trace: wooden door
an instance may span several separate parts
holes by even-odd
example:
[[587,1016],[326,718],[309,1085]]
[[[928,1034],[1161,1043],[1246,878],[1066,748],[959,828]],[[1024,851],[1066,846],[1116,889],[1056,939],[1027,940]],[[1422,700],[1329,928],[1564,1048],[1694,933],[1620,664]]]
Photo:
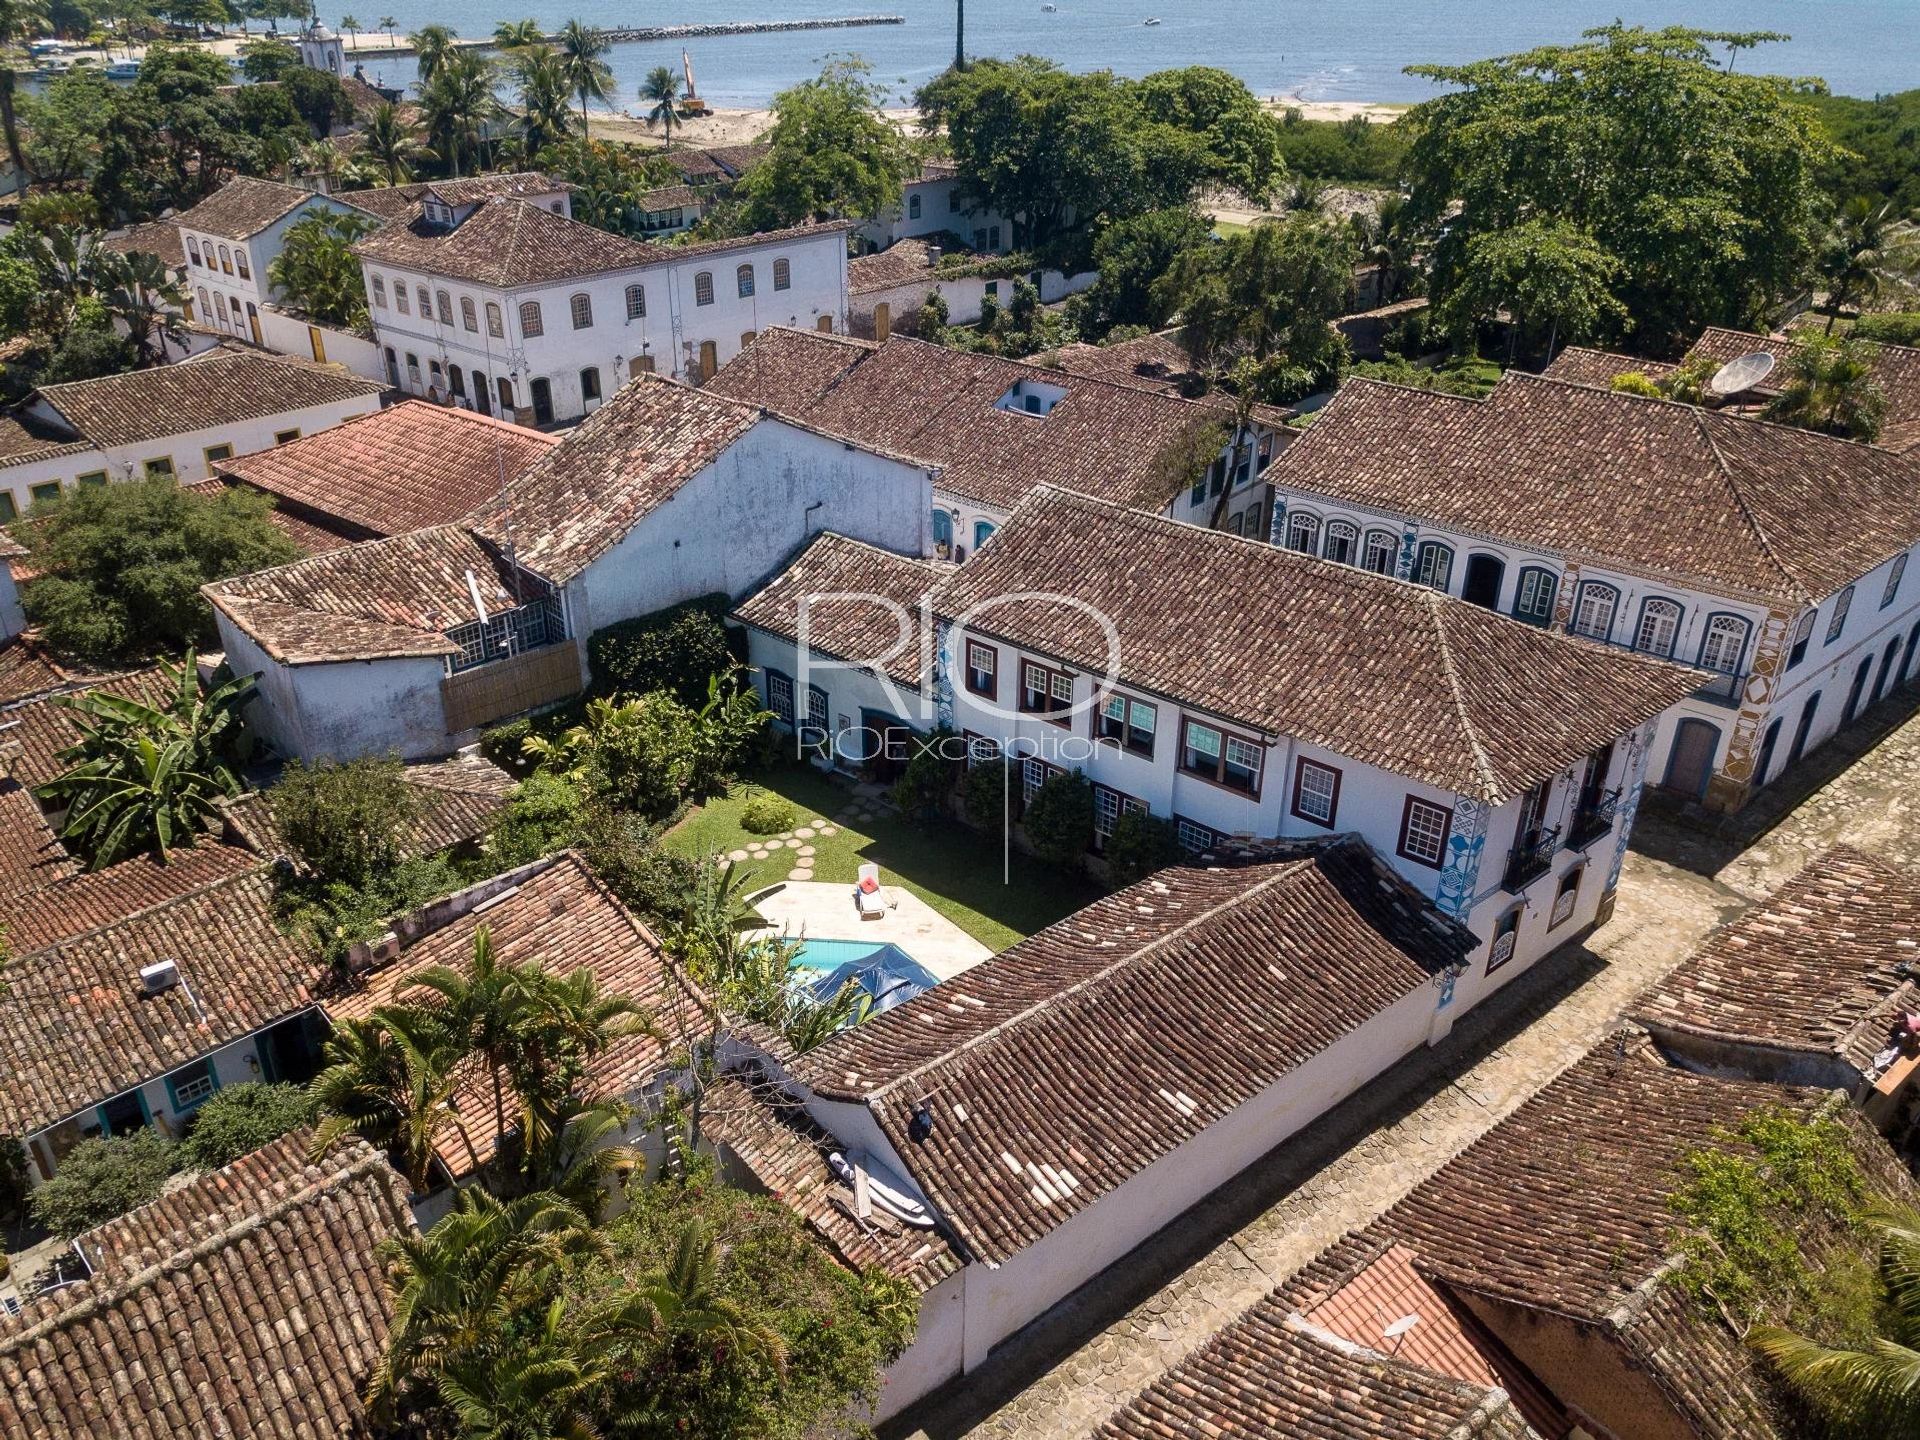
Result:
[[1695,799],[1703,795],[1711,775],[1720,736],[1719,728],[1704,720],[1689,718],[1680,721],[1673,739],[1665,781],[1666,788]]

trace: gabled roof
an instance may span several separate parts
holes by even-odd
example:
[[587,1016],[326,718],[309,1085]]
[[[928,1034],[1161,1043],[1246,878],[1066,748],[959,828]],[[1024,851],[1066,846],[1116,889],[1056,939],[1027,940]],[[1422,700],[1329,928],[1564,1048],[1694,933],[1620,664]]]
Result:
[[515,197],[488,198],[452,228],[436,227],[414,212],[397,218],[357,244],[354,251],[365,262],[391,265],[504,290],[642,266],[660,257],[655,247],[633,241]]
[[[63,687],[61,692],[43,695],[0,710],[0,766],[22,785],[30,788],[55,779],[63,770],[58,753],[76,743],[81,735],[72,710],[58,702],[62,695],[82,689],[156,704],[168,696],[166,675],[157,666],[87,680],[82,684]],[[18,745],[18,753],[6,759],[9,747]]]
[[556,437],[454,407],[438,406],[416,398],[287,443],[222,462],[216,468],[229,482],[242,482],[331,525],[346,540],[377,538],[456,521],[487,500],[558,442]]
[[1674,576],[1709,592],[1736,590],[1797,604],[1816,603],[1920,540],[1920,462],[1872,446],[1685,405],[1509,372],[1485,401],[1360,381],[1349,382],[1269,474],[1276,484],[1503,540]]
[[[1109,616],[1118,636],[1118,681],[1271,734],[1288,735],[1438,788],[1498,803],[1585,758],[1693,692],[1701,679],[1694,671],[1519,622],[1427,588],[1057,490],[1043,488],[933,594],[936,614],[951,618],[980,607],[970,627],[1103,676],[1109,665],[1109,635],[1090,616]],[[1226,595],[1241,622],[1219,631],[1204,623]],[[1073,598],[1085,611],[1045,598],[996,603],[1035,590]]]
[[1920,972],[1920,874],[1845,846],[1836,846],[1812,861],[1791,880],[1720,930],[1636,1004],[1635,1016],[1648,1026],[1713,1037],[1732,1043],[1844,1057],[1864,1071],[1890,1042],[1894,1025],[1906,1012],[1920,1009],[1920,985],[1905,972]]
[[503,502],[479,505],[473,521],[477,533],[504,545],[510,516],[520,563],[556,584],[566,582],[620,541],[640,520],[721,455],[763,419],[760,410],[660,376],[642,375],[626,386],[556,446],[540,457],[505,492]]
[[173,268],[184,268],[188,262],[177,217],[131,225],[119,233],[108,236],[102,243],[104,248],[120,253],[151,253]]
[[[269,873],[256,869],[216,882],[88,934],[17,957],[7,967],[7,986],[0,993],[0,1071],[9,1077],[0,1090],[0,1133],[25,1137],[312,1006],[323,969],[277,926]],[[175,960],[186,983],[150,997],[143,995],[139,970],[163,959]]]
[[1541,373],[1544,378],[1606,389],[1622,374],[1638,373],[1656,381],[1678,370],[1678,365],[1581,347],[1568,347],[1553,358]]
[[897,650],[885,664],[886,673],[899,683],[918,688],[923,678],[917,635],[906,637],[903,646],[898,610],[865,597],[878,596],[914,616],[940,573],[928,561],[898,555],[838,534],[822,533],[809,542],[796,558],[759,591],[741,601],[730,618],[779,638],[797,642],[801,600],[807,599],[808,643],[813,652],[852,662]]
[[33,1440],[96,1440],[111,1433],[149,1440],[204,1440],[211,1436],[301,1436],[313,1440],[352,1440],[369,1432],[361,1397],[384,1350],[391,1318],[382,1245],[415,1229],[403,1186],[382,1155],[356,1140],[311,1164],[304,1157],[310,1135],[300,1131],[82,1237],[80,1244],[99,1261],[94,1277],[29,1304],[18,1318],[0,1319],[0,1432]]
[[383,386],[339,370],[263,351],[219,349],[193,359],[112,376],[43,386],[36,392],[97,448],[115,448],[323,406],[379,396]]
[[413,183],[348,192],[340,198],[384,221],[404,216],[417,219],[419,204],[430,190],[455,207],[494,198],[521,198],[569,193],[578,187],[536,170]]
[[[942,469],[939,488],[1008,510],[1040,484],[1053,484],[1118,503],[1164,505],[1168,485],[1158,465],[1168,448],[1206,426],[1221,424],[1221,416],[1207,406],[1108,382],[898,337],[876,346],[772,326],[718,373],[708,388],[860,441],[875,443]],[[996,405],[1022,381],[1065,389],[1067,394],[1044,416]]]
[[193,846],[175,848],[165,863],[151,853],[133,857],[97,871],[86,871],[69,861],[63,866],[52,858],[65,852],[43,826],[43,862],[33,873],[42,883],[0,900],[0,927],[15,953],[41,949],[118,922],[213,884],[257,868],[261,857],[247,847],[224,843],[216,836],[202,835]]
[[[1290,857],[1234,869],[1174,867],[1099,901],[920,997],[839,1035],[794,1062],[794,1074],[822,1096],[866,1103],[916,1181],[971,1255],[1000,1263],[1210,1126],[1471,952],[1475,939],[1395,876],[1357,836],[1291,846]],[[923,1143],[907,1135],[913,1112],[926,1096],[934,1119]],[[1166,1023],[1176,1015],[1205,1017],[1199,1030]]]
[[[65,687],[73,677],[53,654],[29,635],[21,634],[0,643],[0,708]],[[0,746],[5,744],[7,733],[0,730]],[[8,717],[0,711],[0,725]],[[0,555],[0,564],[5,564],[5,557]]]
[[[463,754],[447,760],[406,764],[401,774],[420,809],[401,847],[407,856],[428,855],[460,846],[481,837],[512,795],[516,782],[500,768],[476,755]],[[275,811],[275,793],[272,787],[253,791],[225,805],[226,819],[249,847],[265,858],[285,853],[291,848],[280,832]]]
[[[1882,431],[1875,444],[1904,453],[1920,451],[1920,348],[1880,343],[1872,365],[1872,375],[1884,393],[1887,407]],[[1783,366],[1794,350],[1794,339],[1709,327],[1688,353],[1688,358],[1701,357],[1724,363],[1749,353],[1764,352],[1772,355]]]
[[354,201],[344,196],[322,196],[313,191],[272,181],[237,175],[212,194],[173,219],[173,225],[237,240],[249,239],[288,214],[306,205],[328,206],[329,201],[351,207]]
[[473,574],[486,600],[512,606],[516,576],[495,551],[460,525],[446,525],[344,547],[283,566],[207,585],[202,590],[214,606],[248,634],[275,660],[290,665],[384,658],[431,657],[457,653],[445,632],[475,618],[466,577]]

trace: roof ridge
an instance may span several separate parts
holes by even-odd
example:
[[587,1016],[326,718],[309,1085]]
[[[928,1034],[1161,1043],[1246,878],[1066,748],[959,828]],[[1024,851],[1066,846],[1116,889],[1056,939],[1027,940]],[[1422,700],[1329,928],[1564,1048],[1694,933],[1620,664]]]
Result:
[[[95,939],[102,933],[150,916],[162,910],[204,897],[210,892],[263,876],[272,867],[264,860],[229,875],[223,875],[179,894],[167,897],[98,925],[13,957],[9,964],[9,972],[17,979],[22,965]],[[83,870],[69,879],[79,879],[108,872]],[[51,889],[63,882],[55,882],[42,889]],[[237,846],[254,854],[250,846]]]
[[1479,735],[1468,713],[1459,670],[1449,639],[1442,600],[1446,598],[1438,592],[1428,591],[1424,599],[1435,630],[1437,649],[1448,684],[1451,702],[1468,742],[1475,766],[1480,772],[1485,788],[1484,799],[1494,804],[1501,796],[1502,787]]
[[[1308,842],[1316,848],[1297,858],[1274,861],[1276,872],[1258,880],[1194,914],[1178,926],[1115,958],[1111,963],[977,1033],[867,1092],[869,1101],[888,1094],[934,1068],[991,1041],[1040,1012],[1056,1007],[1073,997],[1086,992],[1143,957],[1162,950],[1197,927],[1298,875],[1305,866],[1313,864],[1319,855],[1355,838],[1346,832],[1329,838],[1310,837]],[[1078,915],[1066,917],[1055,925],[1073,924]],[[1129,890],[1153,883],[1150,876]],[[991,959],[1002,959],[1011,949]]]
[[1724,453],[1708,427],[1705,410],[1697,407],[1688,407],[1692,413],[1698,433],[1707,446],[1724,483],[1738,510],[1768,561],[1788,583],[1797,587],[1803,599],[1818,598],[1805,595],[1808,586],[1799,577],[1790,571],[1775,549],[1770,539],[1749,504]]

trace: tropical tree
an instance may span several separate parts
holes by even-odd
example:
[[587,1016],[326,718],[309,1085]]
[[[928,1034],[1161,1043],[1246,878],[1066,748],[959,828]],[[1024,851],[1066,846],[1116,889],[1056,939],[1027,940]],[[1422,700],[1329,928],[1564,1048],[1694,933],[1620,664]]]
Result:
[[441,1138],[449,1131],[465,1132],[453,1102],[465,1051],[448,1032],[437,1014],[417,1007],[383,1005],[364,1021],[351,1022],[328,1040],[324,1053],[327,1063],[308,1086],[320,1118],[311,1149],[316,1156],[345,1134],[356,1134],[385,1147],[417,1195],[429,1190]]
[[[424,89],[431,81],[449,56],[458,53],[454,32],[447,26],[435,23],[427,25],[409,36],[409,43],[415,52],[419,84]],[[389,16],[387,27],[391,32],[391,20]]]
[[1787,358],[1785,383],[1766,413],[1767,418],[1813,430],[1869,442],[1877,438],[1885,417],[1886,395],[1873,374],[1879,347],[1867,341],[1821,336],[1800,341]]
[[0,0],[0,126],[22,197],[26,194],[31,181],[19,134],[15,106],[16,74],[14,68],[20,45],[30,37],[45,31],[49,24],[44,0]]
[[357,46],[357,37],[362,28],[361,24],[355,16],[350,13],[342,16],[340,23],[340,29],[355,40]]
[[525,153],[531,157],[547,146],[565,139],[572,130],[570,74],[564,58],[554,50],[539,46],[516,50],[510,67],[518,90],[521,128]]
[[393,39],[393,34],[397,25],[397,19],[389,14],[379,17],[376,27],[388,35],[390,46]]
[[32,268],[39,287],[37,324],[56,340],[64,336],[74,319],[81,302],[99,295],[108,282],[112,253],[104,249],[100,232],[83,226],[59,223],[21,228],[13,238],[14,252]]
[[670,66],[663,65],[652,68],[640,85],[639,100],[651,106],[645,118],[648,124],[661,126],[665,136],[665,148],[671,150],[673,128],[682,118],[678,107],[681,89],[681,75]]
[[1465,246],[1462,268],[1436,310],[1458,343],[1469,344],[1475,328],[1504,307],[1511,316],[1510,353],[1524,342],[1534,349],[1543,338],[1547,359],[1562,340],[1578,343],[1613,329],[1626,318],[1624,307],[1613,291],[1622,265],[1590,232],[1562,219],[1542,217],[1476,236]]
[[462,161],[478,163],[487,128],[500,111],[494,92],[492,67],[485,59],[469,50],[456,50],[439,62],[420,94],[423,122],[432,147],[456,178],[462,173]]
[[858,61],[834,61],[818,76],[776,94],[768,155],[742,178],[737,191],[747,203],[746,224],[754,230],[774,229],[816,218],[849,217],[871,218],[900,203],[902,180],[917,164],[900,132],[879,112],[884,93],[866,79],[869,67]]
[[1747,1336],[1748,1342],[1772,1363],[1786,1385],[1837,1431],[1851,1436],[1920,1434],[1920,1216],[1908,1214],[1876,1217],[1881,1236],[1878,1273],[1884,1296],[1878,1335],[1858,1345],[1829,1347],[1778,1326],[1756,1326]]
[[612,47],[602,31],[588,26],[576,18],[568,21],[559,32],[557,48],[565,66],[570,89],[579,99],[583,135],[590,134],[588,100],[607,102],[614,93],[614,79],[607,57]]
[[136,250],[124,255],[106,251],[103,258],[112,261],[103,271],[110,287],[103,297],[108,314],[123,326],[142,367],[164,360],[166,343],[185,346],[186,334],[183,313],[187,303],[186,289],[176,280],[170,267],[155,254]]
[[1843,308],[1865,308],[1889,288],[1913,281],[1920,273],[1920,229],[1903,219],[1891,200],[1875,203],[1870,197],[1856,196],[1840,207],[1821,252],[1818,269],[1826,285],[1828,317],[1826,332],[1830,335]]
[[165,697],[153,704],[100,690],[56,698],[54,703],[72,712],[81,737],[58,756],[67,767],[57,778],[35,789],[36,797],[62,803],[68,812],[60,837],[95,870],[153,848],[164,862],[176,847],[192,847],[202,826],[218,813],[218,801],[240,794],[244,788],[231,763],[241,740],[241,712],[257,690],[254,677],[229,678],[202,695],[192,650],[180,666],[160,666]]
[[537,21],[529,17],[518,20],[504,20],[497,23],[493,33],[494,44],[504,50],[511,50],[542,46],[545,37]]
[[344,326],[356,323],[365,314],[365,295],[361,267],[351,248],[374,228],[373,219],[357,212],[343,213],[313,209],[287,228],[281,252],[268,264],[267,275],[270,284],[307,315],[319,323]]
[[391,103],[381,103],[370,112],[360,133],[359,142],[360,154],[378,168],[388,186],[398,186],[411,180],[413,167],[420,157],[420,148],[398,107]]
[[727,1252],[696,1218],[683,1225],[670,1264],[642,1280],[634,1298],[644,1312],[657,1340],[685,1366],[692,1359],[691,1352],[723,1350],[766,1363],[776,1374],[784,1373],[787,1357],[786,1341],[775,1328],[724,1293],[717,1280]]
[[504,1135],[507,1130],[506,1092],[508,1071],[527,1042],[534,1007],[527,976],[520,968],[500,965],[488,927],[480,926],[475,933],[471,965],[465,969],[441,965],[428,967],[410,975],[407,988],[430,991],[442,1000],[441,1023],[466,1051],[479,1055],[489,1075],[493,1101],[495,1134]]
[[1374,267],[1378,276],[1374,301],[1377,306],[1387,306],[1399,300],[1417,274],[1415,262],[1417,246],[1411,223],[1411,216],[1403,196],[1386,195],[1371,214],[1356,214],[1354,222],[1359,248],[1359,263]]

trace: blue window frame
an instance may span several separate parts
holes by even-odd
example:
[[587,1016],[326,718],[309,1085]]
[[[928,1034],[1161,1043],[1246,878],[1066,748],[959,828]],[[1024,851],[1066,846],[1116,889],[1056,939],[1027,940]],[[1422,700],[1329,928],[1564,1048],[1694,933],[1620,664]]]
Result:
[[1550,624],[1554,615],[1559,579],[1554,572],[1543,567],[1529,566],[1520,570],[1512,613],[1515,618],[1532,625],[1544,627]]
[[951,547],[953,536],[953,522],[950,512],[936,508],[932,513],[932,537],[935,544]]
[[992,522],[981,520],[975,523],[973,544],[976,550],[994,533],[996,527]]
[[194,1111],[220,1088],[217,1074],[210,1057],[173,1071],[164,1078],[171,1108],[178,1114]]
[[1426,541],[1419,546],[1412,576],[1415,583],[1445,592],[1449,589],[1454,555],[1451,548],[1437,541]]

